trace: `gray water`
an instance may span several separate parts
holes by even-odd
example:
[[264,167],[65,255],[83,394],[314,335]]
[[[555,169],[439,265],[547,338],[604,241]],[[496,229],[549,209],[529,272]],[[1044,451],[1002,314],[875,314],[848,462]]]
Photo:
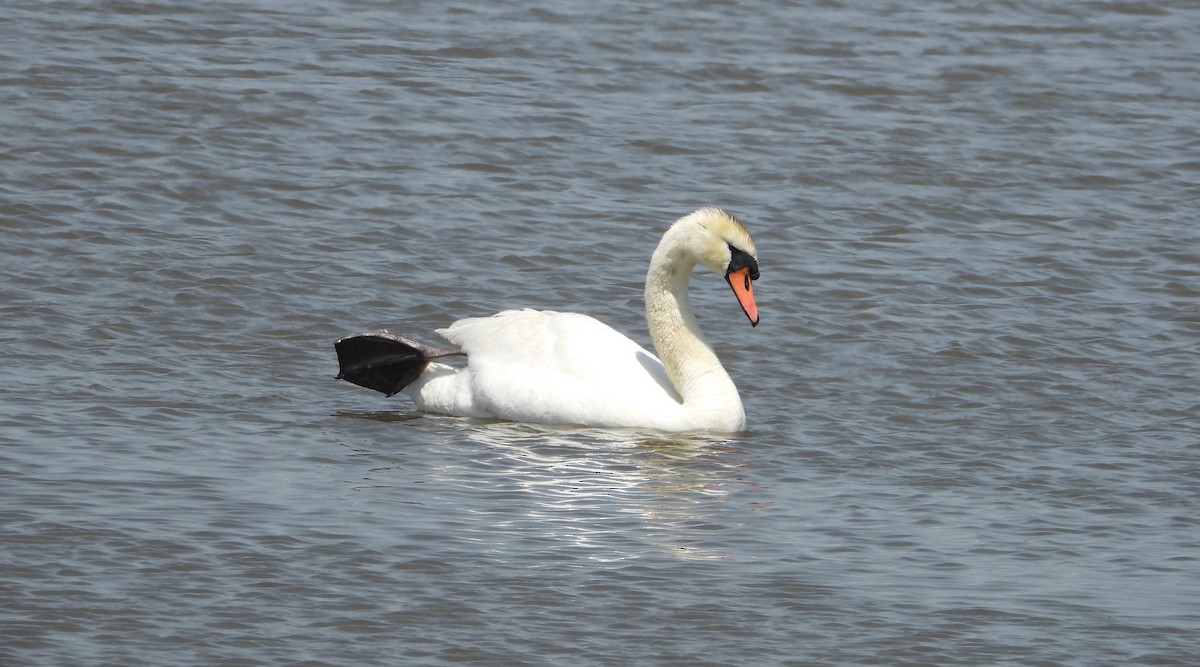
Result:
[[[7,665],[1200,665],[1200,8],[1193,2],[730,3],[717,1],[484,3],[6,2],[0,12],[0,388],[0,663]],[[763,274],[756,286],[763,324],[752,330],[720,278],[697,272],[692,289],[701,324],[741,389],[751,427],[737,436],[684,436],[477,421],[418,414],[408,402],[335,381],[334,339],[380,326],[421,336],[456,319],[522,306],[590,312],[647,345],[639,287],[652,246],[671,220],[709,203],[730,208],[755,233]]]

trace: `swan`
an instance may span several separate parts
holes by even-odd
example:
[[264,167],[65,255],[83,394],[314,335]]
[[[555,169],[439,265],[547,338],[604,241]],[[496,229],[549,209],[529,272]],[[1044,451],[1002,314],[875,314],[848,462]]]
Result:
[[[466,417],[497,418],[519,422],[643,428],[674,432],[691,431],[737,432],[746,429],[745,412],[736,386],[701,333],[689,303],[688,282],[697,263],[725,278],[753,327],[760,321],[751,283],[759,278],[757,255],[751,235],[735,217],[720,208],[702,208],[677,220],[665,233],[652,256],[645,282],[645,306],[649,332],[658,356],[595,318],[577,313],[512,309],[487,317],[461,319],[436,332],[452,345],[437,347],[383,331],[351,335],[335,342],[340,368],[338,378],[391,395],[404,390],[421,411]],[[465,355],[466,365],[451,365],[437,360]]]

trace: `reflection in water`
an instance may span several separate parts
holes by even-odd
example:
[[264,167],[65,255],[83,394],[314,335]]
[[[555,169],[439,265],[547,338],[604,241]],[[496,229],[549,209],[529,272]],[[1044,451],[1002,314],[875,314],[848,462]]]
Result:
[[512,511],[492,527],[528,538],[531,531],[538,536],[585,552],[588,557],[607,561],[642,556],[648,545],[684,558],[717,559],[725,557],[716,538],[729,507],[725,504],[742,482],[741,450],[728,438],[702,434],[665,435],[631,431],[492,422],[474,425],[467,437],[486,446],[494,458],[491,468],[504,488],[520,489],[521,493],[504,496]]
[[334,416],[340,418],[347,418],[362,419],[386,423],[393,422],[404,422],[420,419],[424,416],[419,413],[409,412],[387,411],[337,411]]

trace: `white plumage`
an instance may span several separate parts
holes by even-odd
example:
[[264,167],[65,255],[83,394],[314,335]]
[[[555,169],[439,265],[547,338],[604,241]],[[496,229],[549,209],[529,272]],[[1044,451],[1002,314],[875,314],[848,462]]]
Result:
[[442,364],[433,364],[406,390],[420,409],[439,413],[501,418],[525,422],[647,427],[668,430],[689,430],[679,423],[682,403],[659,359],[632,340],[589,315],[526,309],[507,311],[489,317],[460,320],[437,332],[467,354],[468,366],[462,369]]
[[[758,277],[757,255],[750,235],[734,217],[719,209],[707,207],[680,219],[667,231],[652,257],[646,280],[646,309],[650,333],[661,359],[611,327],[585,314],[513,309],[492,316],[460,320],[437,332],[467,355],[465,367],[431,362],[405,390],[421,410],[452,415],[499,418],[527,422],[649,428],[670,431],[702,430],[732,432],[745,429],[745,415],[737,389],[699,330],[688,301],[688,277],[698,262],[726,278],[753,325],[759,320],[750,282]],[[386,374],[382,384],[363,384],[390,394],[396,390]]]

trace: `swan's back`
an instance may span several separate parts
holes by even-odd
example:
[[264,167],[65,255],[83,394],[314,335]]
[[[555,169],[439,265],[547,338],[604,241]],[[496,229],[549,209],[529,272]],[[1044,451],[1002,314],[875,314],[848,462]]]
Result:
[[[513,309],[490,317],[463,319],[437,332],[467,353],[468,366],[457,373],[455,392],[470,394],[472,414],[531,422],[580,424],[598,426],[636,426],[670,429],[683,415],[682,404],[658,358],[627,337],[594,318],[582,314]],[[421,405],[421,394],[424,390],[414,392],[414,399]]]

